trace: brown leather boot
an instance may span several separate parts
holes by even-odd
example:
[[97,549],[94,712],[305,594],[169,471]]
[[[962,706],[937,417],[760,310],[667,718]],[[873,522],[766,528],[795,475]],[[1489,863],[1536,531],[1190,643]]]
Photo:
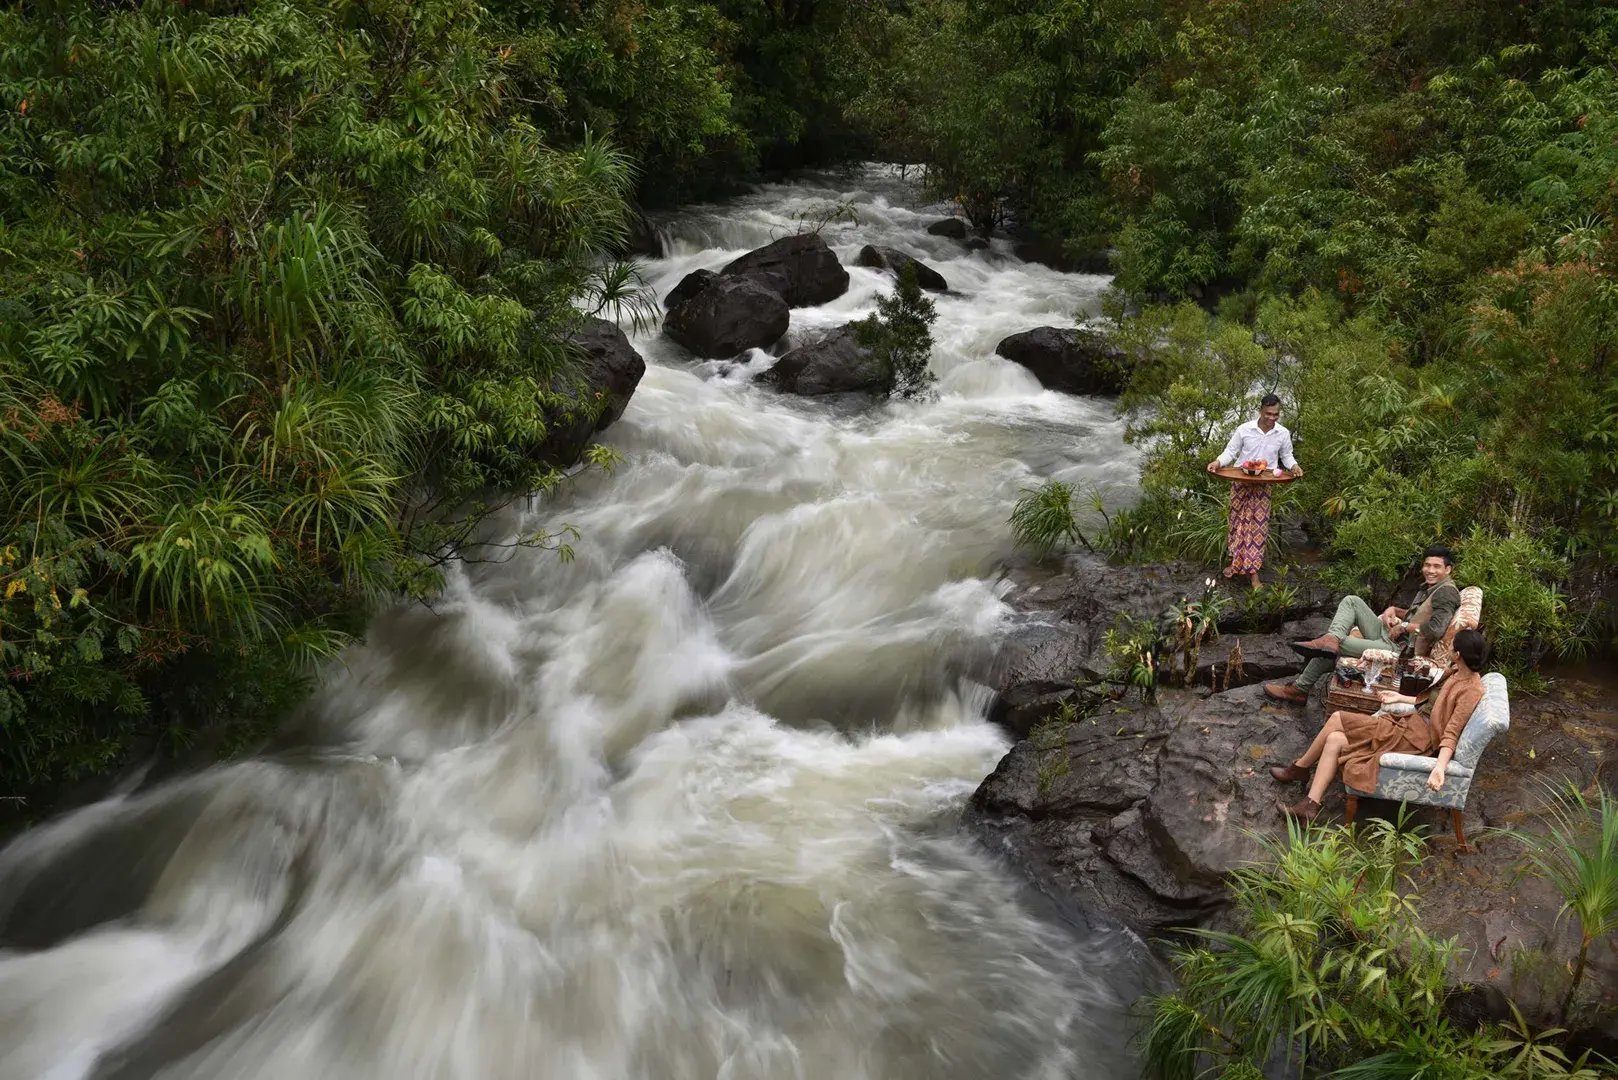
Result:
[[1321,805],[1310,798],[1305,797],[1294,804],[1290,806],[1278,799],[1276,805],[1283,815],[1302,824],[1309,824],[1318,816],[1321,810]]
[[1310,694],[1290,683],[1273,682],[1264,684],[1263,692],[1266,697],[1275,701],[1288,704],[1306,704]]
[[1341,644],[1340,639],[1329,633],[1312,640],[1292,643],[1292,649],[1309,658],[1320,657],[1332,659],[1338,656]]
[[1300,782],[1308,779],[1311,773],[1311,769],[1295,764],[1271,766],[1269,771],[1274,779],[1281,783]]

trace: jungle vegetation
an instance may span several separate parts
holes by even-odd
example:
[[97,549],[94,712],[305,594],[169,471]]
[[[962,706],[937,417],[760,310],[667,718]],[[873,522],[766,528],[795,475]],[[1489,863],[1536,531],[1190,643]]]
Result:
[[1116,332],[1137,359],[1124,406],[1147,453],[1142,502],[1093,542],[1140,560],[1205,553],[1222,511],[1198,467],[1220,426],[1271,387],[1282,393],[1309,475],[1286,499],[1343,584],[1391,591],[1423,544],[1447,538],[1461,550],[1461,578],[1488,586],[1486,615],[1501,655],[1525,673],[1549,656],[1611,646],[1618,533],[1618,237],[1618,11],[1601,3],[1476,0],[719,0],[47,0],[0,11],[0,749],[0,797],[30,797],[115,766],[139,750],[210,740],[227,750],[256,738],[305,692],[312,667],[361,632],[376,603],[430,594],[481,513],[562,477],[546,440],[580,410],[568,337],[584,310],[639,310],[625,251],[638,207],[706,196],[774,168],[873,157],[919,164],[925,185],[979,227],[1012,226],[1062,260],[1106,256],[1117,276]]

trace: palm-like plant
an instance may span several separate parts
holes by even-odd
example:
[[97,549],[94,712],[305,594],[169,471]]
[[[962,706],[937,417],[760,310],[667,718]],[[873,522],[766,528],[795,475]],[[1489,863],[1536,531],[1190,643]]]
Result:
[[1023,488],[1009,520],[1015,541],[1020,546],[1029,548],[1040,558],[1047,557],[1061,545],[1077,540],[1089,551],[1095,550],[1078,527],[1075,515],[1076,486],[1053,478],[1037,489]]
[[1515,830],[1500,830],[1523,845],[1530,865],[1557,889],[1564,901],[1560,916],[1578,919],[1580,943],[1569,984],[1559,1008],[1561,1017],[1566,1020],[1585,975],[1590,947],[1595,942],[1618,932],[1618,800],[1599,788],[1594,800],[1571,781],[1565,787],[1552,789],[1546,815],[1549,827],[1544,834]]

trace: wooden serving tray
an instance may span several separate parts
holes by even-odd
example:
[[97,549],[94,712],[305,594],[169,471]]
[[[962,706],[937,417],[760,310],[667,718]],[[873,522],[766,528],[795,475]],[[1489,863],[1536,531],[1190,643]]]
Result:
[[1266,473],[1255,476],[1248,475],[1235,466],[1219,468],[1213,475],[1236,482],[1263,484],[1283,484],[1291,482],[1297,478],[1284,471],[1281,476],[1276,476],[1271,473]]

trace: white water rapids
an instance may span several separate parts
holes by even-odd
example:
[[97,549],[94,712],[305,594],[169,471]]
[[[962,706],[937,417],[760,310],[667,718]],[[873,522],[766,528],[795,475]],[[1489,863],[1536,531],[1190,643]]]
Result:
[[767,364],[695,363],[653,332],[632,335],[649,368],[623,419],[603,436],[625,459],[612,476],[588,475],[531,508],[532,522],[579,527],[576,562],[535,551],[458,572],[441,603],[393,610],[333,669],[280,750],[78,810],[21,836],[0,858],[0,1080],[161,1077],[320,1080],[964,1080],[1134,1076],[1126,1011],[1139,986],[1138,952],[1125,935],[1051,919],[959,826],[960,809],[1009,744],[983,717],[989,693],[976,681],[1009,621],[994,579],[1011,546],[1006,519],[1019,489],[1047,476],[1132,482],[1134,458],[1107,403],[1051,393],[992,351],[1002,336],[1094,309],[1105,278],[1065,274],[924,233],[940,208],[919,208],[894,172],[874,167],[852,176],[816,176],[682,213],[666,227],[672,255],[645,268],[656,292],[798,227],[793,215],[847,197],[860,215],[825,232],[853,279],[844,298],[791,314],[795,341],[869,312],[893,278],[852,265],[862,243],[888,244],[921,256],[950,280],[934,330],[937,400],[864,406],[791,398],[749,382]]

